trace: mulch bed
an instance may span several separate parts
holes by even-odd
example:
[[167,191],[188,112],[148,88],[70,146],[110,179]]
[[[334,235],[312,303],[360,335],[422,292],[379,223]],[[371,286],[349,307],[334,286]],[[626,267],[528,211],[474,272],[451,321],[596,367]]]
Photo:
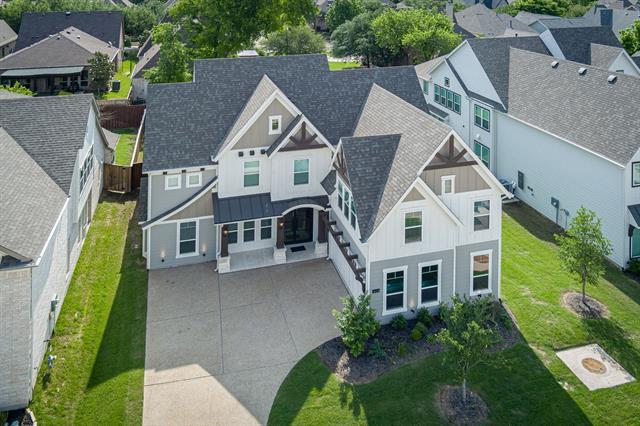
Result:
[[447,385],[441,387],[436,396],[437,400],[437,404],[444,418],[454,425],[477,425],[482,424],[486,421],[488,413],[488,408],[484,401],[478,395],[467,388],[467,398],[466,403],[463,403],[462,386],[451,386]]
[[16,424],[19,426],[32,426],[35,424],[35,420],[32,414],[29,410],[22,409],[18,410],[10,411],[8,415],[7,422],[10,426]]
[[609,310],[605,305],[592,297],[586,296],[586,305],[583,301],[581,293],[571,291],[563,294],[562,299],[562,304],[570,310],[579,316],[586,319],[597,319],[609,317]]

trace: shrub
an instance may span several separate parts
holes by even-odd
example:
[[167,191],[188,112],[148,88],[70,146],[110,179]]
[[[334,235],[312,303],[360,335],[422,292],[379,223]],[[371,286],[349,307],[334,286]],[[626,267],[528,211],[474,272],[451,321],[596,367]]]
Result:
[[402,342],[398,344],[398,351],[397,349],[398,355],[399,357],[403,357],[406,355],[407,347],[406,343],[402,343]]
[[382,346],[380,343],[379,339],[375,339],[374,341],[369,348],[368,355],[368,356],[380,359],[386,358],[387,355]]
[[431,326],[433,319],[427,308],[420,308],[417,313],[417,321],[422,324],[427,328]]
[[423,338],[423,334],[419,328],[415,326],[411,332],[410,336],[413,341],[417,341]]
[[404,330],[408,327],[408,320],[401,315],[399,314],[392,318],[391,323],[390,323],[392,328],[399,331]]
[[636,275],[640,276],[640,260],[636,259],[634,259],[629,262],[629,264],[628,271]]
[[423,323],[419,322],[414,326],[414,331],[415,329],[419,330],[422,335],[426,335],[428,333],[428,329]]
[[379,330],[380,325],[375,319],[375,311],[370,305],[370,295],[360,295],[356,301],[350,297],[346,297],[342,298],[343,307],[342,311],[333,310],[332,314],[336,319],[336,328],[340,331],[342,340],[351,355],[358,358],[364,351],[366,341]]

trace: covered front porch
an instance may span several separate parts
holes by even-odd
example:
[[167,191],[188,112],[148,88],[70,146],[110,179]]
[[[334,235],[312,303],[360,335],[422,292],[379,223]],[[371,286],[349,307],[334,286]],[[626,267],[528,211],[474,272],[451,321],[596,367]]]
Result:
[[41,95],[54,94],[62,90],[74,92],[88,89],[89,84],[88,75],[88,69],[83,66],[71,66],[69,67],[45,68],[13,69],[7,70],[0,75],[0,80],[2,83],[10,86],[17,82],[28,89]]

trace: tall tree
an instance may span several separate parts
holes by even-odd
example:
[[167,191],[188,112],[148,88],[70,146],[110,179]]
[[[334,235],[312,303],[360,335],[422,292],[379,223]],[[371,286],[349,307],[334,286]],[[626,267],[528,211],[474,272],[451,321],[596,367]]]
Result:
[[263,44],[263,48],[276,55],[286,55],[301,54],[322,53],[325,49],[325,39],[306,25],[299,26],[291,27],[275,32],[268,34]]
[[363,58],[364,65],[386,66],[390,64],[394,55],[388,50],[377,45],[375,36],[372,29],[372,22],[383,10],[363,13],[339,26],[331,35],[332,47],[332,53],[335,57],[356,56]]
[[596,285],[604,272],[605,259],[611,252],[611,242],[603,235],[601,221],[594,212],[584,207],[579,208],[564,235],[554,235],[559,247],[559,258],[564,269],[573,274],[578,275],[582,286],[582,300],[586,305],[586,283]]
[[188,81],[191,77],[188,67],[190,58],[185,44],[179,39],[178,30],[172,23],[162,23],[154,27],[152,34],[152,40],[154,44],[160,44],[160,51],[157,64],[149,70],[145,71],[144,76],[152,83],[162,83],[181,82]]
[[92,88],[97,91],[98,97],[100,97],[103,90],[107,90],[110,81],[113,77],[115,72],[113,64],[110,60],[108,55],[97,51],[94,56],[89,61],[89,80]]
[[226,57],[234,54],[243,49],[251,47],[259,37],[274,31],[278,31],[288,25],[293,26],[302,24],[306,19],[310,19],[316,10],[312,0],[178,0],[170,10],[170,14],[186,36],[190,47],[194,48],[196,57]]
[[623,46],[627,52],[631,55],[640,50],[640,20],[636,20],[632,26],[620,32],[620,39]]
[[365,11],[364,5],[362,0],[335,0],[329,8],[325,19],[328,27],[332,32],[341,25],[357,16]]
[[[156,7],[150,7],[145,4],[138,5],[134,5],[123,9],[125,26],[125,34],[135,40],[142,40],[146,38],[153,27],[159,20],[160,16]],[[156,3],[155,0],[150,3]]]

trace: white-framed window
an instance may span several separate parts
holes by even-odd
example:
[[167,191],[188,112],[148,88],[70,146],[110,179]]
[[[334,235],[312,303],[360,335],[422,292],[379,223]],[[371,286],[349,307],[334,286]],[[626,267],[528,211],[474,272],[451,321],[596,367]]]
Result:
[[268,123],[268,134],[271,135],[281,134],[282,130],[281,125],[282,127],[282,118],[281,114],[276,116],[269,116]]
[[186,178],[186,186],[187,188],[198,187],[202,186],[202,173],[200,172],[193,172],[191,173],[187,173]]
[[245,221],[243,224],[243,242],[251,242],[255,240],[255,221]]
[[294,186],[301,185],[305,185],[309,184],[310,166],[310,159],[293,159],[293,182]]
[[180,189],[181,187],[181,174],[173,174],[171,175],[165,175],[165,190],[171,190]]
[[633,162],[632,165],[632,187],[636,187],[640,186],[640,162]]
[[263,219],[261,220],[260,231],[260,239],[262,240],[271,239],[272,237],[272,219]]
[[260,180],[260,160],[250,160],[243,163],[243,181],[244,187],[250,187],[259,186]]
[[86,184],[89,180],[91,176],[91,173],[93,169],[93,146],[91,146],[83,162],[80,167],[80,193],[82,193],[84,188]]
[[422,89],[424,94],[427,95],[428,95],[429,91],[429,82],[426,80],[422,80]]
[[238,223],[230,223],[225,226],[227,226],[228,236],[228,244],[236,244],[238,241]]
[[422,211],[411,211],[404,213],[404,239],[405,243],[411,243],[418,242],[422,241]]
[[473,213],[474,231],[479,231],[486,230],[490,229],[490,200],[481,200],[479,201],[474,201]]
[[470,294],[475,295],[487,293],[490,293],[492,288],[491,278],[492,262],[492,250],[486,250],[484,251],[474,252],[470,254],[471,264],[471,279]]
[[480,159],[485,166],[489,168],[490,166],[490,148],[479,142],[478,141],[474,141],[474,152]]
[[338,207],[341,211],[342,210],[343,202],[343,198],[344,186],[343,186],[341,181],[338,181]]
[[353,196],[347,187],[338,179],[338,206],[341,211],[346,219],[351,225],[354,230],[357,228],[357,221],[356,208]]
[[442,176],[441,179],[441,193],[442,195],[453,194],[455,193],[455,175],[451,175],[453,176]]
[[419,290],[418,300],[419,306],[434,306],[438,305],[441,299],[441,260],[426,262],[418,264],[418,274]]
[[488,131],[490,130],[490,110],[478,105],[474,105],[474,123],[476,126]]
[[401,266],[401,267],[385,269],[383,271],[383,314],[386,315],[406,311],[407,291],[406,293],[407,275],[407,266]]
[[350,204],[351,200],[350,199],[351,195],[349,191],[345,189],[343,195],[344,202],[343,207],[343,214],[347,219],[349,218]]
[[350,207],[350,223],[353,229],[356,229],[357,219],[355,207],[355,203],[352,197]]
[[177,221],[177,229],[178,237],[176,255],[177,258],[192,256],[198,255],[198,221],[196,220]]

